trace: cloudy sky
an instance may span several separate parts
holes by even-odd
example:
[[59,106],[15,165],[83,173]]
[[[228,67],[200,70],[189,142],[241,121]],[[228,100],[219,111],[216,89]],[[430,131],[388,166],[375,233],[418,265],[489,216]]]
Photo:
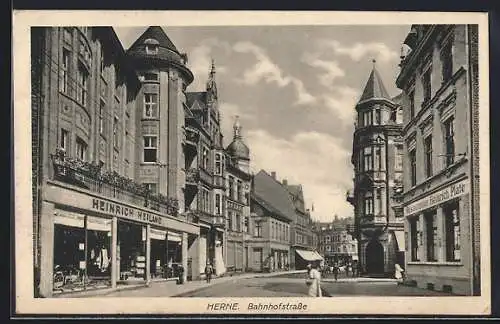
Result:
[[[288,183],[302,183],[308,208],[314,205],[313,218],[324,221],[330,221],[336,213],[339,217],[353,216],[353,209],[345,200],[345,192],[352,187],[353,170],[350,161],[352,146],[354,107],[366,82],[373,65],[372,59],[376,59],[376,65],[390,94],[395,95],[399,93],[394,84],[398,69],[400,46],[411,26],[280,26],[260,27],[256,26],[234,27],[162,27],[179,50],[188,54],[189,65],[196,78],[187,91],[204,91],[211,58],[215,60],[217,73],[216,77],[226,145],[232,140],[232,124],[236,115],[240,116],[244,138],[251,150],[252,168],[255,172],[261,169],[276,171],[278,179],[288,179]],[[147,27],[121,27],[115,29],[126,50]]]

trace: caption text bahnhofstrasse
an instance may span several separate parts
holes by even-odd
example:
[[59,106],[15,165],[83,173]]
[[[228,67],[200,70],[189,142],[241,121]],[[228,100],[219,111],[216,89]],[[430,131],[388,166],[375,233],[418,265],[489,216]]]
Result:
[[[304,303],[300,302],[296,303],[284,302],[276,303],[268,302],[270,303],[253,303],[249,302],[247,305],[247,310],[254,311],[307,311],[308,305]],[[239,303],[207,303],[207,310],[216,311],[239,311],[241,308]]]

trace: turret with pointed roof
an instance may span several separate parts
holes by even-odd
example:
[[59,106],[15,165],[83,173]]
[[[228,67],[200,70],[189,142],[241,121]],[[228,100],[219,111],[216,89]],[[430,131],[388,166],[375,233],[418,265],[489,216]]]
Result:
[[[401,136],[402,125],[399,121],[397,111],[400,107],[400,100],[397,96],[392,99],[383,83],[373,59],[373,67],[356,107],[357,119],[353,142],[352,163],[355,171],[353,197],[349,196],[348,200],[353,204],[355,217],[355,232],[360,243],[360,260],[363,272],[377,274],[389,273],[393,268],[395,256],[393,248],[389,239],[394,231],[402,230],[403,223],[397,218],[392,207],[396,202],[394,194],[394,184],[401,175],[401,165],[394,162],[398,160],[395,155],[401,155],[403,144]],[[378,249],[374,255],[373,249]]]

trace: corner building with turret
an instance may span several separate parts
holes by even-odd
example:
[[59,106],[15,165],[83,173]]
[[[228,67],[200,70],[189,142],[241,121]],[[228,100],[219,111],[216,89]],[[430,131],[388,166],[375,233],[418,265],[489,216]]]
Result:
[[359,258],[361,274],[373,276],[393,276],[395,263],[404,263],[404,235],[402,214],[392,207],[397,206],[402,186],[402,166],[403,142],[401,137],[402,121],[401,109],[397,102],[398,98],[391,98],[388,93],[376,68],[374,60],[374,65],[362,94],[356,106],[356,118],[353,142],[352,162],[355,172],[353,192],[348,194],[348,200],[354,207],[355,219],[354,234],[358,240]]

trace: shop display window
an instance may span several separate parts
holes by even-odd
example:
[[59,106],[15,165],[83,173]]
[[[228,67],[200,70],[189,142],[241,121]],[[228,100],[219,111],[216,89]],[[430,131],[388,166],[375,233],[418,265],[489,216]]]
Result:
[[107,287],[111,285],[111,277],[110,273],[111,263],[110,247],[111,239],[111,220],[64,211],[60,211],[55,215],[54,224],[54,255],[53,288],[55,292],[80,291],[80,290],[102,288]]
[[138,280],[142,281],[146,279],[146,227],[139,224],[118,220],[118,232],[117,255],[119,256],[119,260],[117,269],[119,282]]
[[179,270],[182,265],[182,240],[180,234],[171,233],[167,233],[167,258],[165,274],[165,278],[172,278],[179,277]]

